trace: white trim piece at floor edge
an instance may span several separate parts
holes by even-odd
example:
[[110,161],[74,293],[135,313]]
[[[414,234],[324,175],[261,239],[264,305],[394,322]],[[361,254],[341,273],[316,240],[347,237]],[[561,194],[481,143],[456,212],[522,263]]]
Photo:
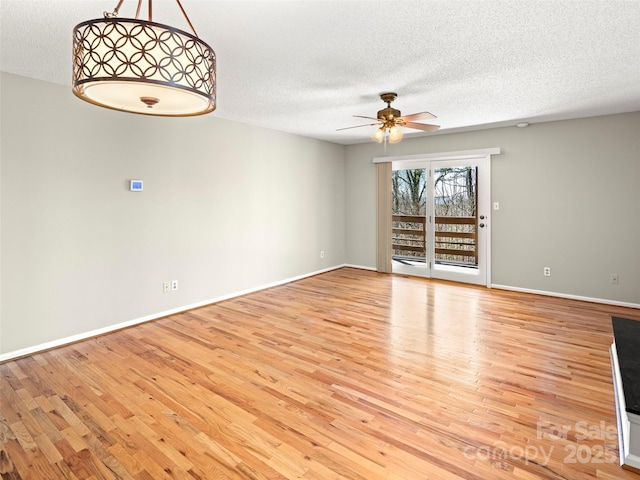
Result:
[[81,341],[147,322],[171,315],[187,311],[233,298],[289,283],[309,277],[324,273],[347,266],[348,265],[342,264],[278,281],[225,295],[211,299],[153,314],[112,325],[37,345],[6,353],[0,355],[0,362],[3,362],[37,353]]
[[619,301],[607,299],[594,298],[590,297],[554,292],[508,286],[504,285],[492,284],[491,287],[493,288],[518,292],[549,296],[569,299],[616,306],[640,309],[640,304]]
[[341,266],[343,267],[350,268],[362,269],[363,270],[376,271],[376,268],[374,267],[365,266],[352,264],[345,264]]
[[[106,327],[59,339],[34,346],[6,353],[0,355],[0,362],[3,362],[74,343],[140,324],[168,316],[219,302],[225,300],[292,282],[345,267],[374,271],[377,270],[373,267],[350,264],[342,264],[263,285],[184,306],[119,323]],[[491,288],[571,299],[610,305],[640,309],[640,304],[558,293],[495,284],[491,284]]]

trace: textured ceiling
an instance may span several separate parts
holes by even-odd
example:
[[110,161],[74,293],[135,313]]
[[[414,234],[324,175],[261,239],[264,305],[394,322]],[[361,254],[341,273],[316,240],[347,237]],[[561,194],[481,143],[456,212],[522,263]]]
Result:
[[[640,110],[640,1],[590,0],[430,1],[247,1],[181,0],[200,38],[215,48],[218,67],[218,109],[209,115],[344,144],[368,142],[374,127],[339,131],[335,129],[368,123],[351,115],[375,116],[376,111],[385,106],[377,95],[392,90],[400,95],[393,105],[405,115],[426,110],[436,115],[442,132],[510,125],[522,121],[537,122]],[[78,22],[99,17],[115,8],[116,0],[2,0],[0,7],[0,70],[70,86],[72,29]],[[189,30],[174,0],[154,0],[154,21]],[[137,1],[125,0],[119,15],[133,17]],[[405,129],[405,135],[430,135],[420,132]]]

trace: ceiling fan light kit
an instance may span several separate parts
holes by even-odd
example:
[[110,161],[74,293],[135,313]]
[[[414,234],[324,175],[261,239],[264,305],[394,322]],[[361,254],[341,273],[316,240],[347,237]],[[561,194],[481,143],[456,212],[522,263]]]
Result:
[[152,21],[152,0],[148,0],[148,20],[139,19],[142,0],[138,0],[136,18],[121,18],[117,16],[124,0],[120,0],[113,13],[104,12],[104,18],[85,21],[77,25],[73,31],[73,93],[80,99],[99,106],[132,113],[160,116],[193,116],[212,112],[216,107],[216,59],[214,50],[199,38],[179,0],[175,0],[194,34]]
[[403,135],[403,133],[398,129],[396,125],[392,125],[389,129],[389,142],[393,144],[393,143],[397,143],[402,139]]
[[379,143],[386,139],[388,134],[389,143],[397,143],[403,138],[403,134],[398,126],[430,132],[433,132],[441,128],[437,125],[425,124],[416,122],[417,120],[436,119],[434,115],[428,112],[423,112],[402,116],[400,110],[391,107],[391,102],[397,98],[397,94],[392,92],[380,93],[380,98],[387,103],[387,107],[378,111],[376,118],[358,115],[354,115],[354,117],[374,120],[378,123],[342,128],[337,130],[343,130],[368,126],[376,126],[378,127],[370,138]]
[[384,127],[379,127],[381,128],[376,129],[374,133],[372,134],[371,138],[375,141],[379,143],[381,143],[385,135],[386,131]]

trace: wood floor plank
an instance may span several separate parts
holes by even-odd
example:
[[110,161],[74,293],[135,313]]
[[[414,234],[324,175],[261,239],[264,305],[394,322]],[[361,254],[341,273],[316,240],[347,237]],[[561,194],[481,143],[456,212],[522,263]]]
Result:
[[[580,427],[615,428],[615,412],[608,349],[612,341],[611,315],[640,319],[640,310],[352,269],[341,269],[189,311],[64,347],[0,364],[0,475],[3,479],[138,480],[179,479],[440,480],[634,479],[639,477],[619,467],[616,435],[582,439]],[[581,448],[580,462],[573,454]]]

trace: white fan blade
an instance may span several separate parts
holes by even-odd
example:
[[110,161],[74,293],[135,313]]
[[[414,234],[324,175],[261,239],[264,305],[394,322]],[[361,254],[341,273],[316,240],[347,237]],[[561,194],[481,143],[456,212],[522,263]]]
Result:
[[374,126],[379,124],[377,123],[375,124],[369,124],[361,125],[350,127],[346,127],[335,130],[337,131],[349,129],[358,128],[369,126]]
[[428,132],[433,132],[437,131],[440,127],[441,126],[427,124],[423,124],[411,122],[406,122],[403,126],[408,128],[420,130]]
[[377,118],[370,117],[366,116],[354,115],[353,116],[357,118],[362,118],[376,121],[381,123],[379,119]]
[[407,122],[410,122],[418,120],[428,120],[438,118],[432,114],[428,112],[419,112],[421,113],[416,113],[400,117]]

